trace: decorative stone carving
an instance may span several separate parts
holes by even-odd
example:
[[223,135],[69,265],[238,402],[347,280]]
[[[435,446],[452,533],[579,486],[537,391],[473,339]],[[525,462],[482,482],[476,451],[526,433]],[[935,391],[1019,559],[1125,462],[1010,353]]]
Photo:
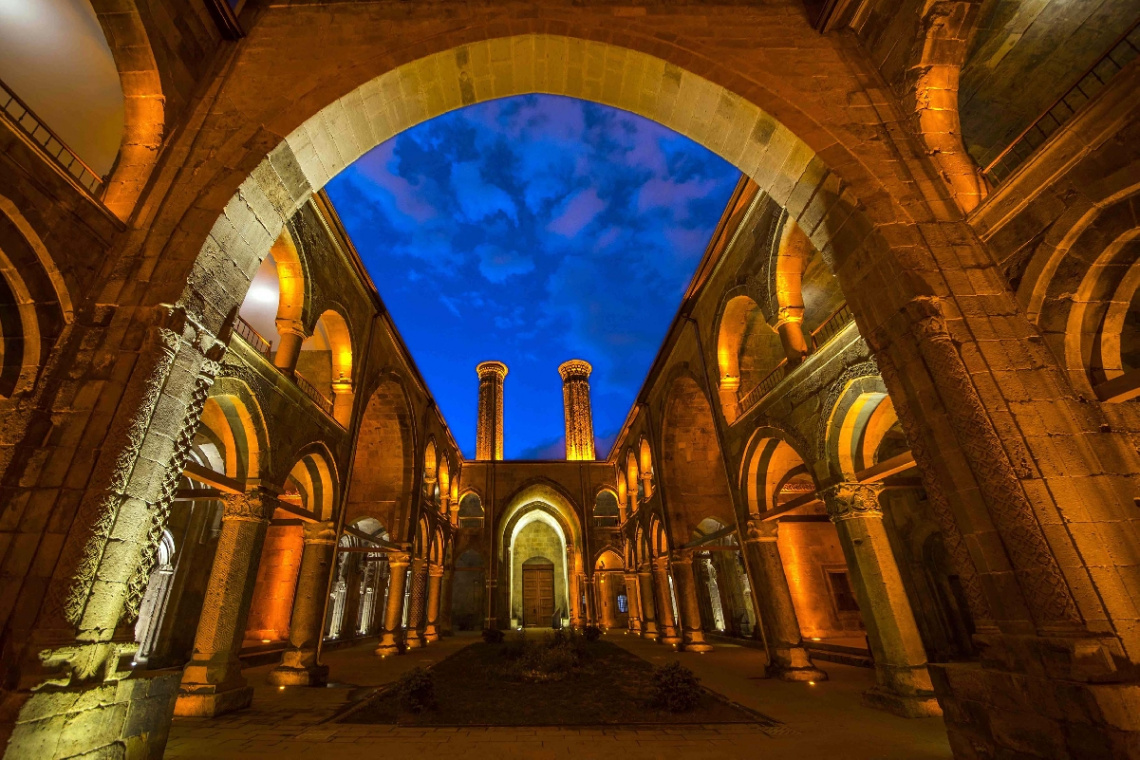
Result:
[[882,509],[879,502],[879,496],[883,487],[878,484],[842,483],[824,490],[823,494],[827,513],[833,522],[859,518],[882,518]]
[[1035,623],[1049,627],[1080,628],[1081,617],[1066,581],[1049,547],[1031,504],[949,333],[937,297],[912,300],[910,310],[919,350],[935,384],[956,437],[981,487],[981,493],[1019,580]]

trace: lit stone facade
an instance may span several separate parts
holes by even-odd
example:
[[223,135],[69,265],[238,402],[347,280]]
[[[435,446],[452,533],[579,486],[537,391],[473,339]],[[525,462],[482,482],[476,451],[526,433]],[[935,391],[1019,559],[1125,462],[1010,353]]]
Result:
[[561,364],[558,369],[563,382],[563,398],[565,423],[566,459],[575,461],[596,459],[589,385],[588,379],[593,367],[583,360],[574,359]]
[[[1134,264],[1140,167],[1140,67],[1127,65],[1019,165],[981,179],[972,154],[995,158],[1006,150],[978,132],[1018,134],[1033,118],[1035,94],[1050,102],[1106,51],[1031,38],[1080,14],[1053,14],[1005,36],[988,18],[1020,17],[999,0],[986,20],[977,2],[828,4],[821,19],[799,2],[590,4],[454,3],[247,3],[235,26],[217,26],[202,2],[96,2],[129,104],[121,154],[101,194],[84,189],[10,119],[0,119],[0,274],[5,280],[0,435],[0,738],[7,758],[160,755],[174,713],[204,716],[242,708],[252,699],[241,659],[277,652],[280,684],[320,683],[324,677],[316,631],[329,646],[359,640],[387,658],[457,629],[506,628],[514,619],[511,542],[542,522],[543,552],[560,552],[565,623],[614,622],[645,638],[700,650],[726,637],[755,639],[756,673],[821,682],[828,640],[869,640],[876,681],[866,703],[907,716],[942,713],[950,749],[959,757],[1130,758],[1140,740],[1140,605],[1137,601],[1136,473],[1140,471]],[[532,92],[581,98],[645,116],[717,152],[744,173],[654,366],[612,449],[597,461],[502,463],[502,364],[482,377],[477,460],[464,459],[320,189],[355,159],[415,124],[470,104]],[[269,341],[241,317],[251,281],[273,252],[280,294]],[[1110,38],[1134,23],[1135,4],[1104,4]],[[335,344],[327,352],[304,347],[319,323]],[[1044,49],[1053,83],[1032,79]]]
[[503,460],[504,437],[503,422],[504,417],[503,404],[504,380],[509,370],[504,363],[493,361],[487,361],[478,365],[476,369],[479,379],[478,410],[476,441],[476,459],[481,460]]

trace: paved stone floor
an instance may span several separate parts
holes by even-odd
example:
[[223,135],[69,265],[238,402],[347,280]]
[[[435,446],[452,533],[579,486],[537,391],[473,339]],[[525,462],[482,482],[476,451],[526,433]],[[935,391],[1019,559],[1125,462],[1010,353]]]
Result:
[[858,695],[874,682],[870,670],[823,663],[832,680],[815,685],[762,680],[763,654],[755,649],[726,645],[706,654],[675,653],[661,646],[618,633],[606,638],[655,663],[675,658],[694,670],[705,685],[735,701],[784,723],[776,730],[750,725],[671,725],[631,728],[600,727],[596,728],[407,728],[330,723],[329,718],[415,666],[437,662],[476,639],[459,635],[401,657],[375,658],[372,643],[326,653],[331,683],[328,688],[279,690],[265,680],[271,665],[246,669],[245,674],[256,689],[252,708],[216,719],[180,718],[173,723],[166,758],[308,758],[465,758],[576,758],[619,757],[625,760],[648,758],[768,758],[810,760],[816,758],[926,760],[951,758],[941,719],[906,720],[862,707]]

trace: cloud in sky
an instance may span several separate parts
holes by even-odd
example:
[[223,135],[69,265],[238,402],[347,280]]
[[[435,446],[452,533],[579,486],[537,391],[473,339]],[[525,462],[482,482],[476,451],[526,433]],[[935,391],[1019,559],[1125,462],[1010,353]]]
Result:
[[505,451],[507,458],[561,458],[564,444],[561,383],[556,366],[572,357],[593,363],[592,401],[599,456],[605,456],[633,401],[740,173],[707,150],[655,123],[616,109],[556,96],[522,96],[485,103],[447,114],[400,134],[359,159],[326,188],[465,455],[473,457],[478,383],[473,367],[482,360],[497,359],[509,365],[505,391]]

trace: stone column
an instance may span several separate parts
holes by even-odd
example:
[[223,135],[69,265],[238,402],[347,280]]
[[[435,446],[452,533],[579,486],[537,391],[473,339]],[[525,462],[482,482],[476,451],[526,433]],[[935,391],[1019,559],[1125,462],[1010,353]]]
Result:
[[488,361],[477,365],[476,370],[480,380],[478,402],[476,460],[503,460],[503,403],[504,381],[508,371],[505,364],[495,361]]
[[430,565],[428,569],[428,579],[426,609],[426,624],[423,635],[424,641],[428,643],[436,641],[440,638],[439,629],[440,604],[442,584],[444,573],[442,565]]
[[276,325],[280,338],[277,351],[274,358],[274,365],[291,377],[295,371],[302,345],[307,336],[301,323],[296,320],[277,320]]
[[389,586],[384,613],[383,632],[375,654],[382,657],[400,653],[400,640],[409,556],[408,552],[395,552],[388,555],[389,573]]
[[439,615],[439,632],[441,636],[449,636],[453,634],[452,623],[452,584],[454,569],[444,569],[441,585]]
[[428,572],[428,562],[426,558],[412,561],[412,585],[409,603],[409,609],[406,636],[406,645],[408,649],[420,648],[425,645],[424,634],[420,627],[424,625],[426,604]]
[[678,634],[672,601],[669,580],[670,576],[668,556],[663,556],[655,559],[652,563],[657,605],[661,643],[678,647],[683,643],[681,638]]
[[361,588],[364,578],[364,573],[361,567],[363,555],[356,553],[348,553],[344,556],[345,568],[344,578],[346,587],[340,629],[337,636],[341,640],[352,639],[356,637],[358,632],[358,621],[360,616]]
[[191,659],[184,670],[174,714],[182,716],[212,716],[246,707],[251,703],[253,691],[241,674],[241,665],[238,657],[245,630],[268,524],[276,505],[276,499],[260,490],[225,497],[221,532],[205,595]]
[[677,588],[678,600],[681,612],[684,647],[687,651],[700,652],[709,651],[713,648],[705,639],[701,617],[696,580],[692,567],[693,557],[693,550],[681,550],[672,561],[673,574]]
[[350,425],[353,410],[354,396],[353,384],[351,380],[334,381],[331,386],[333,393],[333,416],[335,420],[347,429]]
[[323,614],[330,571],[335,553],[336,535],[335,525],[330,521],[304,524],[304,545],[290,624],[289,646],[283,654],[280,665],[270,673],[269,680],[276,685],[299,686],[311,686],[322,685],[327,681],[328,667],[318,663],[318,647],[322,633]]
[[648,563],[637,570],[637,584],[642,622],[641,635],[650,640],[656,641],[659,636],[656,620],[656,608],[653,578],[651,567]]
[[628,610],[627,617],[629,630],[636,633],[641,633],[640,595],[638,589],[638,581],[636,572],[625,572],[624,576]]
[[866,704],[906,717],[920,717],[942,715],[934,696],[923,645],[883,523],[883,516],[878,498],[883,486],[843,482],[824,491],[827,510],[836,527],[848,566],[875,662],[877,685],[863,695]]
[[591,461],[595,459],[595,444],[593,432],[588,378],[592,370],[591,364],[583,360],[573,359],[560,365],[558,370],[563,381],[566,459],[578,461],[585,460]]
[[586,606],[586,625],[594,626],[598,625],[596,594],[596,583],[599,579],[594,575],[584,577],[583,587],[585,592]]
[[818,681],[827,679],[827,674],[815,667],[803,644],[802,635],[778,545],[778,521],[749,520],[744,544],[749,568],[753,576],[753,586],[758,616],[767,642],[770,658],[769,675],[790,681]]
[[789,371],[803,362],[810,350],[803,331],[802,318],[802,309],[795,309],[784,307],[779,312],[780,316],[777,322],[777,329],[787,361],[786,368]]

